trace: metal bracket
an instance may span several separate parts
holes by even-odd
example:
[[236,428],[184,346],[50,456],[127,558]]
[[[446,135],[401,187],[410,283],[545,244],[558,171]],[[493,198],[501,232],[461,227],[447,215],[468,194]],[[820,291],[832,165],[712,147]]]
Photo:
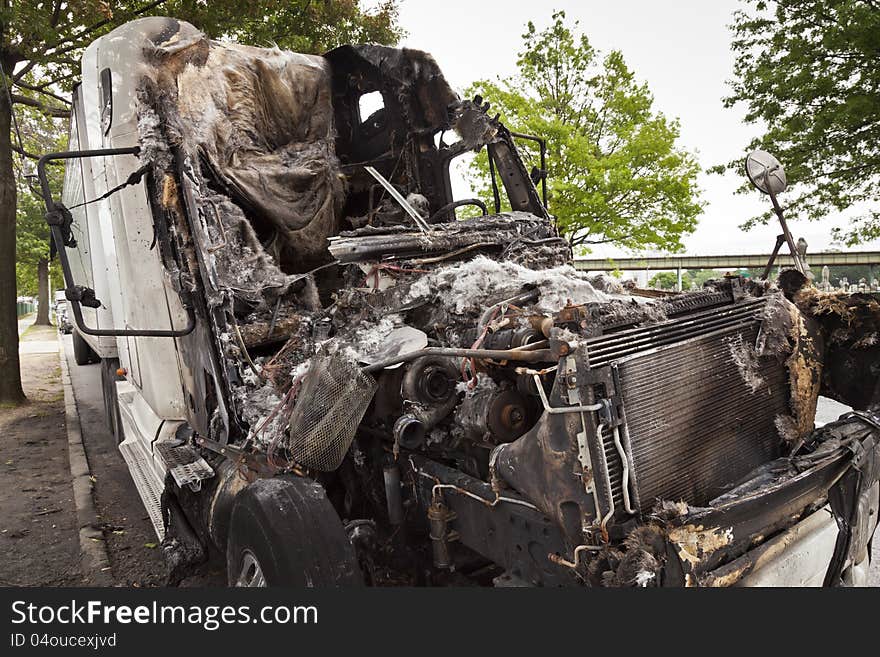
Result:
[[76,326],[80,333],[93,336],[160,337],[182,337],[192,332],[196,325],[195,315],[190,303],[184,302],[184,307],[187,313],[187,324],[181,329],[97,329],[86,326],[82,313],[82,305],[94,308],[100,307],[101,303],[95,297],[94,291],[84,286],[77,285],[74,279],[65,247],[70,243],[69,226],[65,226],[64,206],[53,199],[45,167],[51,162],[59,160],[78,159],[119,155],[137,155],[140,151],[139,147],[118,148],[55,152],[44,155],[38,161],[37,170],[46,211],[46,221],[50,228],[52,239],[60,261],[66,286],[65,294],[70,304]]

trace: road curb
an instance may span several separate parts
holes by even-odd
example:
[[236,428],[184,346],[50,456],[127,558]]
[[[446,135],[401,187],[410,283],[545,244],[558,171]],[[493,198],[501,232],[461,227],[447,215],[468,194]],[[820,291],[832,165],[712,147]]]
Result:
[[80,421],[71,379],[64,348],[64,341],[59,338],[59,352],[65,409],[65,423],[67,432],[70,467],[79,534],[81,566],[84,575],[92,586],[112,586],[109,560],[104,534],[98,527],[98,514],[94,503],[91,472],[83,445]]

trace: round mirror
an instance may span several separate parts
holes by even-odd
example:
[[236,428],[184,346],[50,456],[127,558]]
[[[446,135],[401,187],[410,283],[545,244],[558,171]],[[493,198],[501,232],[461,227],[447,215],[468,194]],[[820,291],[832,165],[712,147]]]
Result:
[[775,196],[785,190],[787,182],[784,170],[780,162],[771,154],[761,150],[756,150],[748,155],[745,162],[746,174],[753,185],[764,193],[772,192]]

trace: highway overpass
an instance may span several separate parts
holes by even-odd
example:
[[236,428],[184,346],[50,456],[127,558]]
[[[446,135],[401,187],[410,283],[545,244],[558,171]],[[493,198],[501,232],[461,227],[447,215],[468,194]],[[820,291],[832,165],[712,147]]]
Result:
[[[648,270],[728,269],[751,268],[763,268],[768,261],[769,253],[748,255],[680,255],[616,258],[577,258],[574,265],[579,269],[589,271],[600,271],[619,270],[623,271]],[[851,251],[847,252],[825,252],[807,253],[806,261],[814,271],[826,266],[868,265],[873,266],[880,265],[880,251]],[[792,261],[783,244],[782,249],[776,260],[776,264],[789,265]]]

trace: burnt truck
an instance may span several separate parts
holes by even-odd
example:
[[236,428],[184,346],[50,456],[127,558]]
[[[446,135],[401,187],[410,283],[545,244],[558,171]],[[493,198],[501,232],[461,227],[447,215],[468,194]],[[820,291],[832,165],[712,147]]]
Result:
[[[880,365],[880,306],[875,295],[821,293],[798,268],[786,268],[775,282],[725,276],[696,291],[659,297],[577,269],[547,207],[544,141],[508,130],[482,98],[460,99],[427,53],[372,45],[345,45],[318,57],[210,40],[187,22],[147,17],[120,27],[87,48],[73,102],[69,151],[44,155],[39,165],[51,231],[65,277],[79,363],[100,362],[108,423],[161,540],[173,583],[206,559],[225,557],[230,585],[347,586],[361,585],[634,586],[843,585],[864,584],[878,512]],[[494,199],[454,198],[449,170],[459,156],[486,149]],[[814,427],[820,393],[854,408],[835,422]],[[63,194],[54,199],[45,172],[63,161],[66,171]],[[752,167],[749,175],[777,179],[782,171]],[[537,166],[523,164],[526,139]]]

